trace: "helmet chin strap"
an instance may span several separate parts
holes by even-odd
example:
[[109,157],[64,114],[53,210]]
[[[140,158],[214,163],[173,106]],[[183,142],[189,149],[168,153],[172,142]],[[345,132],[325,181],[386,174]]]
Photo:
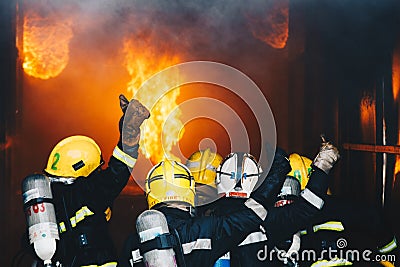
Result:
[[76,178],[72,178],[58,177],[49,177],[50,182],[53,183],[63,183],[69,185],[69,184],[73,184],[75,182]]

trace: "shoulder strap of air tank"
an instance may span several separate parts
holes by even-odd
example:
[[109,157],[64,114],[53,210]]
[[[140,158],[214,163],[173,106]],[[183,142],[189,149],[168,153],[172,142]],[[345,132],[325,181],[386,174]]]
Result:
[[180,237],[178,231],[170,226],[169,225],[170,230],[174,236],[175,237],[176,245],[175,250],[177,262],[179,267],[186,267],[183,250],[182,244],[180,240]]

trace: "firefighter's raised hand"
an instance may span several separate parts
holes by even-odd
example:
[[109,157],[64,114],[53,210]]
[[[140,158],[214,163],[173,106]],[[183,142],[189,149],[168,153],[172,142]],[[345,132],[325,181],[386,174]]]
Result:
[[326,173],[327,174],[329,174],[329,172],[333,167],[335,163],[339,160],[340,156],[338,149],[328,141],[327,141],[323,135],[320,136],[322,140],[319,152],[313,161],[312,165],[320,169]]
[[122,143],[127,146],[131,147],[139,143],[140,136],[140,127],[145,119],[149,118],[150,114],[147,108],[141,104],[138,100],[134,99],[133,98],[130,102],[122,93],[119,97],[121,110],[124,112],[120,120],[119,125]]
[[290,172],[291,168],[287,153],[281,148],[277,147],[272,165],[265,179],[262,183],[251,195],[252,198],[261,204],[267,207],[273,204],[283,184],[286,177],[286,174]]

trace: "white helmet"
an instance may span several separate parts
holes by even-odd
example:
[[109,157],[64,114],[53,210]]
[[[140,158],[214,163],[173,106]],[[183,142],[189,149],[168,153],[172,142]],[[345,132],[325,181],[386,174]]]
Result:
[[253,156],[247,153],[239,152],[228,154],[222,162],[217,171],[216,183],[218,194],[224,193],[227,197],[244,198],[249,198],[251,193],[256,185],[262,172],[262,170]]

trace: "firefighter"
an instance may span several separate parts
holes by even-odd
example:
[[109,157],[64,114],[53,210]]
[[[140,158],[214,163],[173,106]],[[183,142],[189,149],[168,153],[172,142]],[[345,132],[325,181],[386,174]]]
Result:
[[[321,212],[317,217],[316,224],[311,225],[301,231],[302,250],[312,250],[317,252],[316,255],[321,255],[322,251],[336,250],[337,254],[332,254],[333,257],[329,257],[327,253],[324,254],[325,258],[313,261],[311,260],[302,262],[306,266],[335,266],[352,265],[365,264],[361,256],[356,260],[350,252],[347,256],[344,252],[354,249],[361,251],[370,250],[373,254],[368,256],[372,259],[376,255],[398,255],[397,242],[392,230],[388,227],[378,209],[364,203],[358,203],[354,200],[350,201],[346,201],[329,193],[325,205]],[[309,174],[311,167],[311,160],[294,152],[289,157],[292,169],[288,175],[296,177],[301,183],[303,188],[307,183]],[[383,266],[390,266],[391,263],[387,261],[380,261]],[[340,251],[344,251],[341,258]],[[343,244],[338,243],[342,240]]]
[[[123,114],[119,122],[120,138],[108,162],[108,168],[100,167],[104,164],[100,148],[93,139],[87,136],[77,135],[67,137],[56,144],[49,156],[44,172],[50,179],[60,239],[57,244],[57,248],[53,263],[57,262],[56,266],[68,267],[83,266],[103,266],[111,267],[117,265],[116,253],[112,239],[108,232],[108,223],[110,219],[113,202],[120,193],[127,183],[130,176],[130,168],[134,167],[138,154],[140,131],[139,127],[145,119],[149,117],[149,111],[137,100],[128,101],[125,96],[120,95],[120,104]],[[127,131],[122,140],[122,128],[124,123]]]
[[[301,245],[301,232],[299,231],[293,234],[292,238],[285,241],[279,242],[274,246],[274,250],[276,253],[272,259],[273,263],[267,265],[274,266],[289,266],[294,267],[299,265],[298,261],[296,257],[300,251]],[[287,176],[285,181],[278,196],[274,205],[276,207],[282,207],[286,205],[291,204],[298,200],[301,190],[301,186],[299,180],[292,176]]]
[[[248,198],[253,190],[260,176],[261,170],[253,156],[245,153],[232,153],[226,157],[218,169],[216,182],[218,193],[226,195],[215,206],[214,212],[220,215],[228,214],[234,211],[237,206]],[[296,262],[291,261],[289,257],[285,257],[284,250],[285,246],[279,249],[274,244],[278,244],[282,245],[283,238],[268,238],[267,234],[261,228],[251,233],[238,246],[233,248],[230,252],[230,264],[232,267],[241,266],[264,266],[267,264],[277,266],[296,266]],[[288,177],[282,186],[281,192],[277,191],[275,195],[284,198],[278,203],[283,204],[283,199],[289,198],[291,202],[296,197],[295,194],[300,194],[300,189],[295,190],[301,186],[296,182],[294,178]],[[323,169],[327,175],[332,165],[328,167],[317,160],[322,155],[318,154],[314,161],[313,167],[309,170],[316,170],[315,175],[319,173]],[[296,230],[287,242],[293,244],[292,248],[286,248],[292,253],[299,245],[299,234]],[[238,172],[242,173],[242,178],[239,182],[235,182],[229,179],[229,174]],[[274,205],[276,200],[274,196],[266,205],[270,207]],[[336,161],[338,157],[338,153],[330,155]],[[334,147],[323,140],[323,146]],[[273,225],[278,231],[282,231],[278,225]],[[323,148],[320,153],[325,153]],[[289,188],[292,193],[289,194]],[[277,261],[277,258],[283,261]],[[287,233],[285,237],[289,237]]]
[[[242,204],[237,206],[234,212],[221,216],[193,217],[190,211],[194,209],[195,197],[195,187],[192,175],[185,165],[177,162],[166,160],[156,165],[151,169],[146,178],[146,195],[149,208],[160,211],[165,215],[170,233],[176,233],[175,251],[178,259],[183,259],[178,266],[213,266],[216,260],[244,240],[247,235],[258,230],[261,224],[268,238],[281,240],[304,227],[310,219],[314,217],[322,207],[329,179],[324,171],[317,169],[310,178],[306,188],[297,202],[286,207],[280,208],[269,208],[269,203],[273,202],[283,183],[287,174],[290,170],[290,165],[286,153],[277,149],[272,166],[265,179],[255,191],[251,192],[248,199]],[[143,255],[147,251],[157,251],[173,247],[173,243],[166,247],[161,237],[155,237],[151,248],[146,244],[141,243],[142,239],[134,232],[126,240],[119,262],[119,266],[145,266]],[[324,144],[321,148],[315,162],[330,169],[338,158],[338,151],[331,145]],[[166,261],[164,266],[177,266],[169,265]],[[236,180],[236,174],[232,177]]]
[[195,199],[196,215],[200,216],[204,215],[208,215],[209,212],[213,212],[209,208],[212,207],[213,203],[218,197],[215,181],[216,173],[217,169],[222,161],[222,156],[216,152],[211,151],[208,147],[207,149],[197,151],[193,153],[188,159],[185,165],[190,171],[193,177],[195,182],[196,192]]

